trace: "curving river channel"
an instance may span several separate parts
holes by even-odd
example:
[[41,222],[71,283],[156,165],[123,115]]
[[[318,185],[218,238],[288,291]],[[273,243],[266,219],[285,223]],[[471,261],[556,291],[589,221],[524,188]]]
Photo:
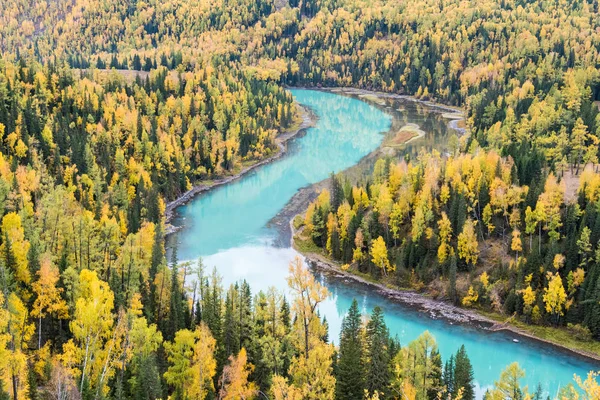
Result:
[[[396,99],[386,101],[387,112],[356,98],[323,91],[293,89],[292,93],[299,103],[309,107],[319,117],[316,126],[307,130],[306,134],[288,143],[288,154],[274,162],[261,167],[235,181],[202,194],[186,205],[179,208],[174,223],[183,228],[170,240],[177,240],[179,258],[191,260],[203,256],[205,265],[217,267],[225,285],[244,279],[248,281],[254,291],[265,290],[272,285],[284,291],[286,287],[287,264],[298,254],[287,245],[277,245],[281,232],[269,222],[300,189],[325,179],[332,171],[337,172],[351,167],[380,146],[386,132],[408,123],[418,124],[427,135],[408,144],[403,151],[415,154],[420,149],[430,150],[436,148],[443,151],[451,130],[440,111],[409,100]],[[390,332],[398,336],[403,346],[427,329],[434,335],[444,360],[464,344],[474,367],[478,398],[497,380],[502,370],[516,360],[526,371],[524,382],[532,391],[540,382],[548,393],[555,394],[558,388],[572,381],[574,372],[581,376],[598,366],[556,349],[523,339],[518,343],[513,342],[514,334],[495,333],[434,319],[388,299],[359,284],[319,273],[319,277],[332,294],[319,310],[328,319],[331,337],[337,342],[342,318],[355,297],[366,313],[376,305],[383,307]]]

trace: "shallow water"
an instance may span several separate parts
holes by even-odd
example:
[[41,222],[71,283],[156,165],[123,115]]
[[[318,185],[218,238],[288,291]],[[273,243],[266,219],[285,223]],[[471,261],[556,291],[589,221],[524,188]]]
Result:
[[[286,289],[287,264],[298,254],[289,247],[277,248],[273,244],[279,232],[267,226],[270,219],[281,210],[298,189],[326,178],[330,172],[337,172],[349,168],[378,147],[393,123],[393,130],[407,123],[417,123],[427,134],[424,138],[411,142],[404,151],[412,156],[422,149],[443,151],[448,134],[447,123],[440,114],[420,104],[404,100],[391,102],[388,111],[394,114],[394,119],[377,108],[357,99],[321,91],[291,90],[300,103],[309,106],[319,117],[316,127],[308,130],[305,135],[292,141],[286,156],[272,163],[259,168],[238,180],[201,195],[187,205],[178,209],[178,218],[173,222],[184,226],[177,236],[179,259],[193,259],[203,256],[206,265],[217,267],[225,285],[243,279],[248,281],[255,292],[274,286],[282,290]],[[331,292],[330,298],[319,309],[327,318],[330,328],[330,338],[337,342],[341,321],[353,298],[357,299],[367,313],[377,304],[383,307],[390,330],[404,345],[428,329],[435,337],[444,360],[464,344],[474,367],[479,396],[499,377],[501,371],[515,360],[526,370],[527,377],[522,381],[533,390],[539,381],[553,395],[560,386],[572,381],[573,373],[584,375],[595,366],[578,358],[536,343],[520,339],[520,343],[513,343],[511,334],[487,332],[432,319],[427,315],[391,301],[359,284],[320,274],[319,277]]]

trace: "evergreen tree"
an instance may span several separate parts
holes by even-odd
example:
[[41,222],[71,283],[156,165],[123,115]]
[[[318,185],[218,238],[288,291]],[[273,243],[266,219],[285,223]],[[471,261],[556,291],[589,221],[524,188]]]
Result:
[[457,262],[456,255],[453,254],[450,261],[449,274],[449,289],[448,293],[450,300],[453,304],[457,304],[458,300],[457,290],[456,286],[457,270]]
[[169,316],[167,324],[167,328],[165,333],[168,340],[173,340],[177,331],[185,327],[184,312],[183,294],[181,285],[179,281],[179,269],[177,257],[177,245],[173,249],[171,265],[172,272],[171,279],[170,305]]
[[280,318],[281,322],[284,327],[285,331],[286,334],[290,332],[291,327],[290,310],[289,304],[287,301],[286,297],[284,296],[281,307],[280,314]]
[[161,375],[159,369],[157,358],[153,353],[147,357],[142,357],[139,361],[139,365],[136,365],[136,379],[131,380],[131,387],[130,392],[136,400],[142,400],[157,399],[162,397]]
[[331,195],[331,199],[330,203],[333,210],[337,210],[342,203],[344,199],[344,192],[342,183],[339,176],[332,173],[330,175]]
[[430,366],[427,378],[431,381],[431,385],[427,391],[427,397],[430,399],[435,399],[439,391],[442,384],[442,361],[440,353],[436,348],[431,352],[429,364]]
[[240,348],[240,331],[237,317],[239,302],[239,290],[237,285],[231,285],[226,295],[225,302],[225,307],[223,331],[223,344],[226,357],[237,354]]
[[237,352],[243,347],[246,348],[250,348],[251,346],[253,328],[252,311],[252,299],[251,290],[249,285],[244,279],[239,290],[239,307],[238,314],[239,336],[239,343],[240,347]]
[[446,389],[446,392],[450,394],[454,393],[454,355],[451,355],[449,359],[445,363],[443,372],[442,377],[442,382]]
[[387,394],[391,379],[390,363],[391,359],[388,349],[389,339],[389,332],[384,320],[382,309],[377,305],[371,314],[371,318],[366,327],[366,342],[367,358],[365,378],[365,385],[370,394],[376,391],[383,395]]
[[157,296],[157,292],[158,290],[155,284],[155,278],[159,268],[163,265],[164,257],[164,249],[162,231],[161,233],[160,224],[157,224],[155,231],[154,241],[152,247],[151,262],[149,270],[149,282],[150,290],[149,301],[150,301],[147,314],[148,320],[151,322],[155,322],[157,317],[157,306],[155,303]]
[[475,400],[474,387],[474,374],[472,366],[463,344],[456,354],[454,361],[454,375],[453,396],[455,396],[459,389],[463,387],[463,395],[462,399],[467,400]]
[[541,385],[541,383],[538,383],[536,390],[532,397],[532,400],[543,400],[543,389]]
[[337,365],[336,397],[339,399],[360,399],[363,395],[365,386],[364,377],[365,370],[362,337],[362,326],[361,315],[358,306],[358,302],[354,299],[347,315],[343,318],[340,335],[339,354]]

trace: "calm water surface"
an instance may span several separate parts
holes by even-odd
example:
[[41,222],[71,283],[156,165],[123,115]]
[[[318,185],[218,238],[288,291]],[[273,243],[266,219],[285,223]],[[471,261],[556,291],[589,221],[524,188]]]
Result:
[[[392,125],[394,129],[408,123],[417,123],[428,135],[411,143],[404,151],[414,156],[421,149],[443,151],[448,134],[447,123],[440,114],[420,104],[404,100],[389,102],[388,113],[357,99],[326,92],[294,89],[293,94],[300,103],[308,106],[320,117],[316,127],[309,129],[305,135],[291,142],[286,156],[253,172],[234,182],[201,195],[187,205],[178,209],[178,217],[174,222],[185,227],[176,235],[180,259],[195,259],[202,256],[206,265],[217,267],[225,285],[243,279],[247,280],[255,292],[273,286],[286,291],[287,264],[298,254],[292,249],[273,246],[278,233],[276,229],[267,227],[268,223],[299,189],[322,180],[332,172],[338,172],[350,167],[377,148]],[[397,304],[366,288],[350,281],[319,274],[319,278],[330,289],[331,297],[319,308],[330,324],[330,337],[337,342],[342,318],[355,297],[367,313],[377,304],[384,309],[388,326],[404,345],[418,337],[423,331],[428,330],[434,335],[444,360],[464,344],[472,361],[478,388],[478,398],[499,376],[501,371],[515,360],[526,370],[527,377],[522,381],[533,390],[539,381],[553,395],[560,386],[572,381],[573,374],[585,375],[590,370],[600,368],[577,358],[523,339],[517,345],[510,334],[487,332],[432,319],[405,306]]]

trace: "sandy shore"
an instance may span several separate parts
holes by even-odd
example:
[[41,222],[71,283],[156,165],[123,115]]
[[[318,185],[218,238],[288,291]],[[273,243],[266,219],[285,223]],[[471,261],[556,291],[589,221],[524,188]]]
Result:
[[169,224],[174,216],[176,208],[185,204],[192,200],[198,194],[219,186],[229,183],[241,177],[256,168],[271,162],[283,156],[287,151],[287,142],[308,128],[316,125],[317,117],[309,108],[299,105],[301,121],[300,125],[277,136],[275,142],[278,147],[278,152],[269,157],[244,168],[239,172],[233,175],[218,179],[208,184],[203,184],[197,185],[176,199],[168,203],[165,211],[166,235],[176,232],[179,228]]

